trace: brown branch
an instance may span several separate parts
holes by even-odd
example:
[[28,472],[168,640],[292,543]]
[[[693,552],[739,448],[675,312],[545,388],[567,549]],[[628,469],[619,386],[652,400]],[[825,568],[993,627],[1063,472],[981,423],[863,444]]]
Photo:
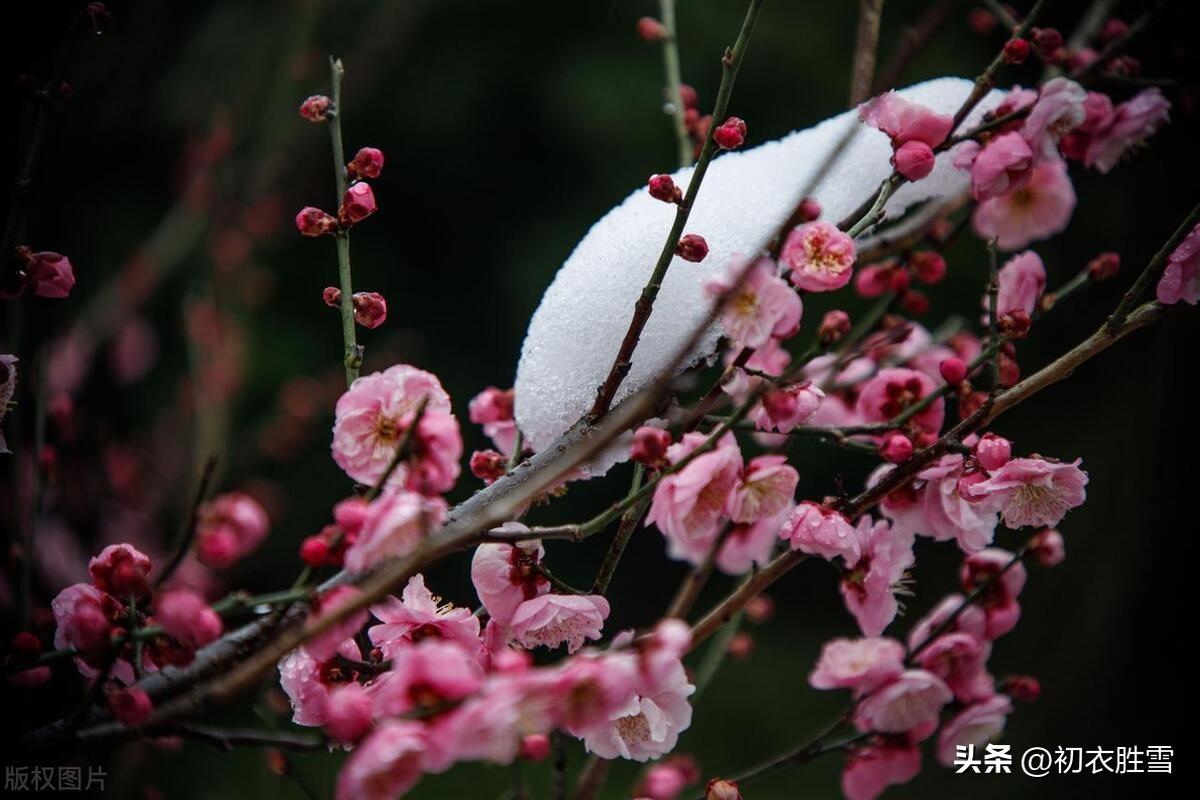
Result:
[[878,76],[872,88],[872,93],[878,93],[895,86],[904,72],[915,57],[922,52],[945,22],[951,10],[958,4],[960,0],[938,0],[929,5],[916,23],[903,29],[901,35],[901,42],[885,68]]
[[852,108],[864,102],[870,95],[876,66],[882,11],[884,0],[858,0],[859,12],[855,48],[852,65],[849,104]]

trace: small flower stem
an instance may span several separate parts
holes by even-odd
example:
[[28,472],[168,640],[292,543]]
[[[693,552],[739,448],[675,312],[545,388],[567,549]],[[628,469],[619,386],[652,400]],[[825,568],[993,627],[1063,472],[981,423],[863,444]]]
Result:
[[659,0],[661,21],[666,31],[666,35],[662,43],[664,67],[666,81],[665,94],[672,111],[672,121],[677,143],[679,167],[687,167],[693,163],[693,145],[686,126],[685,117],[686,109],[682,100],[681,87],[682,83],[675,9],[675,0]]
[[[644,499],[632,507],[623,514],[618,528],[592,585],[592,594],[604,595],[615,573],[625,549],[647,508],[649,501]],[[644,475],[644,466],[638,463],[634,469],[634,473],[629,494],[634,494],[640,489]]]
[[1103,47],[1093,60],[1071,73],[1070,77],[1079,82],[1087,81],[1107,65],[1111,58],[1147,27],[1150,23],[1166,6],[1169,0],[1158,0],[1155,4],[1143,13],[1132,23],[1128,27],[1124,33],[1114,38]]
[[[357,344],[356,339],[351,271],[349,231],[340,227],[335,237],[338,263],[339,285],[341,294],[339,306],[341,317],[344,348],[344,367],[348,386],[357,378],[362,361],[362,348]],[[330,64],[332,109],[327,115],[331,143],[338,205],[340,205],[348,187],[348,179],[345,167],[346,162],[342,134],[342,115],[341,92],[344,69],[341,60],[331,56]]]
[[958,4],[959,0],[937,0],[928,4],[924,13],[916,23],[905,27],[901,34],[902,40],[887,65],[875,80],[872,91],[876,93],[893,87],[916,56],[925,49],[934,36],[943,25],[951,10]]
[[633,316],[606,379],[598,388],[596,399],[588,415],[589,421],[596,422],[607,413],[622,382],[632,367],[632,357],[651,314],[665,275],[675,255],[675,249],[682,235],[709,165],[717,149],[713,137],[713,131],[725,115],[735,80],[764,0],[751,0],[740,32],[732,49],[727,49],[722,59],[723,73],[712,116],[713,120],[689,181],[687,192],[678,206],[673,224],[650,277],[635,304]]
[[171,560],[165,567],[154,582],[155,588],[161,587],[171,576],[184,560],[191,547],[198,525],[198,512],[208,493],[217,462],[216,456],[210,455],[203,464],[195,491],[185,517],[181,520],[174,550]]
[[858,0],[859,12],[855,50],[852,66],[849,102],[850,107],[854,107],[865,101],[870,95],[872,82],[874,77],[877,57],[882,11],[884,0]]

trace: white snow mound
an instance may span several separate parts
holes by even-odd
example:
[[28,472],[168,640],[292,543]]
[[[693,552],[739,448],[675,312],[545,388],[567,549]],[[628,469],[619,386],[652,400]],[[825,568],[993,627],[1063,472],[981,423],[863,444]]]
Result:
[[[859,206],[891,172],[891,148],[886,134],[857,122],[857,110],[849,110],[810,128],[754,148],[720,155],[710,166],[684,232],[702,234],[711,250],[699,265],[674,258],[632,360],[632,369],[617,393],[614,405],[644,386],[670,362],[708,312],[709,305],[701,287],[705,277],[725,269],[732,257],[760,252],[802,199],[801,193],[851,125],[859,129],[829,173],[812,193],[823,208],[823,220],[838,221]],[[547,446],[587,412],[614,359],[638,295],[652,271],[674,218],[675,206],[652,199],[642,185],[597,222],[577,245],[546,291],[528,327],[515,380],[515,416],[529,444],[537,451]],[[900,187],[885,208],[893,218],[915,203],[958,193],[967,188],[967,174],[952,167],[948,153],[942,153],[930,177]],[[900,90],[899,95],[943,113],[954,113],[971,91],[971,80],[942,77]],[[970,127],[1004,95],[994,91],[979,104],[964,125]],[[715,325],[702,340],[695,358],[713,353],[721,331]],[[693,170],[690,166],[672,174],[685,193]],[[605,472],[612,463],[593,465],[593,474]]]

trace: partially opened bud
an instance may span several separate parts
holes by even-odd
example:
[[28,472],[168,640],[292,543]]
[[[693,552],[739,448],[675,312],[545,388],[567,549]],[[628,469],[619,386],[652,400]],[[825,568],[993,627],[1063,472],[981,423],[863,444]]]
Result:
[[650,177],[648,181],[648,192],[655,199],[665,202],[677,204],[682,201],[682,193],[680,189],[674,182],[670,175],[657,174]]
[[305,207],[296,215],[295,222],[298,229],[302,236],[313,237],[334,233],[337,228],[337,220],[329,214],[318,208],[312,207]]
[[323,301],[327,306],[336,308],[340,306],[341,298],[341,292],[338,287],[328,286],[323,290],[322,295]]
[[681,237],[676,247],[676,254],[684,260],[691,262],[701,262],[708,255],[708,246],[704,238],[696,234],[687,234]]
[[716,144],[723,149],[730,150],[738,148],[744,143],[747,132],[746,122],[737,117],[730,117],[713,131],[713,137]]
[[735,782],[722,779],[711,779],[708,784],[705,800],[742,800],[743,796],[740,791],[738,784]]
[[379,177],[384,164],[384,155],[381,150],[373,147],[363,147],[358,151],[353,159],[347,166],[347,174],[350,179],[375,178]]
[[343,197],[342,204],[338,214],[339,219],[346,224],[356,224],[375,212],[378,207],[370,185],[362,181],[349,187]]
[[313,123],[323,122],[327,119],[327,115],[332,103],[331,99],[324,95],[315,95],[307,98],[301,105],[299,111],[301,117]]
[[916,140],[910,140],[901,145],[894,153],[892,161],[897,171],[905,178],[911,181],[918,181],[928,176],[932,171],[935,165],[935,156],[931,147],[926,143]]
[[851,321],[849,315],[844,310],[836,309],[826,313],[823,318],[818,330],[818,337],[820,342],[827,346],[841,340],[851,330]]
[[386,299],[380,294],[376,292],[359,292],[354,294],[352,299],[355,319],[358,324],[369,329],[377,328],[386,320],[387,312]]
[[110,692],[107,699],[109,707],[116,719],[127,727],[138,727],[149,718],[153,711],[153,703],[145,690],[135,685],[127,688]]

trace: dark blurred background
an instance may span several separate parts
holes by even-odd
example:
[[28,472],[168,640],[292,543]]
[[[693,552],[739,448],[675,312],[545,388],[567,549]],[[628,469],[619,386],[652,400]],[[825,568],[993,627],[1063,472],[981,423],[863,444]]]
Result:
[[[346,62],[344,129],[349,154],[365,144],[383,148],[388,164],[374,186],[382,210],[354,231],[354,288],[383,292],[390,305],[386,326],[360,333],[369,372],[403,360],[439,374],[463,419],[468,453],[486,441],[465,419],[467,401],[485,385],[510,386],[526,323],[559,265],[591,223],[650,174],[674,168],[672,128],[661,110],[661,53],[633,33],[637,17],[658,12],[651,0],[484,2],[115,2],[107,31],[80,40],[66,73],[71,99],[53,123],[35,190],[27,242],[70,255],[79,281],[70,298],[0,305],[2,351],[32,352],[66,334],[50,373],[48,438],[58,453],[40,535],[37,596],[43,603],[84,572],[86,557],[111,540],[129,539],[161,555],[186,504],[198,459],[220,454],[219,488],[250,490],[268,505],[274,528],[267,545],[228,576],[228,585],[267,590],[295,576],[297,543],[322,525],[348,485],[327,455],[332,402],[341,390],[339,320],[319,294],[337,279],[333,243],[297,237],[291,219],[302,205],[334,206],[327,132],[297,117],[302,98],[328,90],[328,53]],[[1174,745],[1177,768],[1186,767],[1177,726],[1189,647],[1180,618],[1190,602],[1194,522],[1184,511],[1195,482],[1187,467],[1198,444],[1192,381],[1200,323],[1182,306],[1007,416],[996,427],[1021,450],[1083,460],[1091,475],[1089,502],[1063,522],[1069,558],[1053,572],[1032,568],[1020,627],[996,644],[992,672],[1036,674],[1044,696],[1010,718],[1006,739],[1017,753],[1030,746]],[[1104,249],[1121,252],[1124,272],[1045,319],[1020,354],[1028,373],[1091,332],[1197,199],[1194,31],[1179,0],[1131,47],[1147,77],[1174,78],[1172,124],[1108,177],[1072,169],[1080,202],[1068,232],[1037,247],[1056,286]],[[681,742],[710,776],[729,774],[808,737],[840,710],[845,697],[809,690],[805,679],[823,640],[855,632],[827,569],[806,563],[771,590],[779,611],[767,625],[749,629],[757,646],[747,660],[727,660]],[[748,120],[752,146],[814,123],[845,108],[857,4],[769,0],[738,81],[730,111]],[[224,753],[191,743],[89,751],[87,761],[109,765],[109,794],[124,797],[302,797],[302,789],[269,773],[259,750]],[[1167,790],[1163,776],[1075,776],[1037,781],[1018,776],[955,776],[927,755],[923,774],[893,797],[1125,796]],[[664,558],[660,535],[650,530],[635,537],[612,587],[611,629],[648,624],[660,615],[684,570]],[[740,25],[744,2],[684,0],[678,12],[684,78],[710,106],[720,77],[718,58]],[[9,75],[47,75],[76,2],[6,8],[2,49]],[[952,7],[941,32],[904,72],[901,85],[941,75],[975,76],[1004,39],[971,31],[966,1]],[[982,247],[967,236],[949,252],[950,278],[933,290],[932,328],[948,313],[974,313],[986,268]],[[806,445],[793,451],[808,496],[860,485],[871,460]],[[841,756],[778,772],[745,790],[754,799],[835,795]],[[957,557],[952,547],[918,543],[917,594],[894,629],[901,631],[953,587]],[[510,785],[506,768],[466,765],[422,781],[413,797],[497,797]],[[628,480],[618,469],[607,480],[577,486],[534,520],[573,520],[597,509]],[[9,730],[73,709],[79,696],[62,690],[4,697]],[[5,80],[6,145],[0,184],[8,186],[28,132],[20,80]],[[601,537],[580,546],[550,544],[549,563],[566,580],[588,581],[608,543]],[[929,2],[888,0],[883,14],[882,65]],[[474,602],[464,557],[452,559],[428,576],[434,591],[462,605]],[[329,796],[340,756],[298,755],[294,773],[320,796]],[[277,724],[267,688],[251,703],[217,716],[232,724]],[[20,457],[2,466],[5,543],[18,526],[13,488]],[[625,763],[614,769],[605,797],[627,797],[640,767]],[[1068,30],[1087,3],[1058,2],[1048,20]],[[1004,78],[1031,85],[1039,73],[1033,59]],[[30,419],[19,415],[8,441],[20,453]],[[1116,14],[1131,20],[1147,2],[1116,2]],[[807,303],[808,336],[829,302]],[[731,585],[719,577],[700,600],[703,608]],[[536,793],[545,796],[547,770],[527,769]],[[478,486],[467,473],[451,499],[462,499]],[[1133,92],[1128,85],[1103,85],[1118,98]],[[20,396],[23,415],[33,406],[27,385]],[[999,545],[1016,547],[1016,534],[1000,533]]]

